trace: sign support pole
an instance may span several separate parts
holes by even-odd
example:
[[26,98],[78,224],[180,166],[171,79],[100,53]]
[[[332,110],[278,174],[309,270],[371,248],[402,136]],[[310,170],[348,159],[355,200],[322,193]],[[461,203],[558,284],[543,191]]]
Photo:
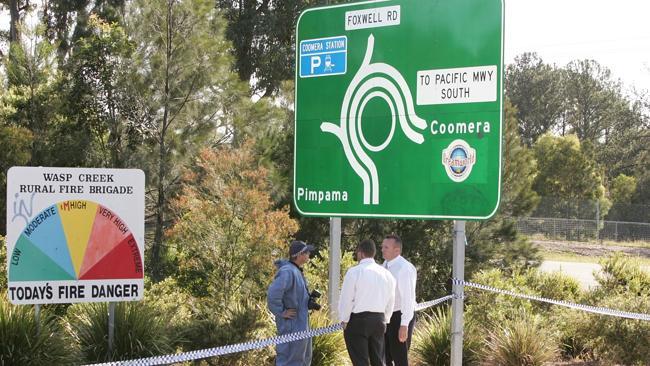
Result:
[[35,304],[34,308],[35,312],[36,330],[38,336],[40,333],[40,311],[41,305],[39,304]]
[[115,308],[116,302],[109,302],[108,307],[108,346],[109,360],[112,360],[112,354],[114,346],[114,341],[115,319]]
[[340,282],[341,260],[341,217],[330,217],[330,234],[329,257],[329,271],[328,294],[328,302],[331,319],[338,322],[338,304],[340,291],[339,286]]
[[453,256],[453,266],[452,275],[454,280],[452,286],[452,295],[453,293],[452,306],[451,339],[451,366],[462,366],[463,336],[463,306],[464,286],[457,281],[464,281],[465,237],[465,221],[459,220],[454,220]]

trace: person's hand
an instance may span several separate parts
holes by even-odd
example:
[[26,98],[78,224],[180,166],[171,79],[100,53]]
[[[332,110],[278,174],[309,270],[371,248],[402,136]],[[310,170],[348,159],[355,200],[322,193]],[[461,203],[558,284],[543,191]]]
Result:
[[285,319],[293,319],[295,318],[297,314],[296,309],[287,309],[280,315]]
[[343,329],[344,331],[346,329],[347,323],[348,322],[341,322]]
[[398,338],[401,343],[402,343],[406,342],[407,338],[408,328],[408,326],[400,326],[398,334]]

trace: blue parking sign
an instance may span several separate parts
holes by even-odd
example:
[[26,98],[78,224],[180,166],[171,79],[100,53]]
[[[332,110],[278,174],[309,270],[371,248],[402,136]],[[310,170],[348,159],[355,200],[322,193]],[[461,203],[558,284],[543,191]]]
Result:
[[340,36],[338,37],[332,37],[306,40],[300,41],[300,78],[337,75],[345,74],[347,67],[347,36]]

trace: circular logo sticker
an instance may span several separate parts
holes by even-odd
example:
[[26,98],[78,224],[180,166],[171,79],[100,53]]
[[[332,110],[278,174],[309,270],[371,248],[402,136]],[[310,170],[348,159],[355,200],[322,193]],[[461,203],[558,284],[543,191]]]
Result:
[[442,163],[449,178],[456,182],[463,182],[470,174],[473,166],[476,161],[476,153],[475,149],[471,148],[467,142],[461,139],[453,140],[448,147],[442,151]]

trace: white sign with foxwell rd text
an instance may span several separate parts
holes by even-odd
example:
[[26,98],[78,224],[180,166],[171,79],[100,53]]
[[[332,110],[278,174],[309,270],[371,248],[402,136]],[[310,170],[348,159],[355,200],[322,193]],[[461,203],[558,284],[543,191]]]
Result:
[[349,11],[345,13],[345,31],[389,26],[400,25],[400,5],[396,6],[382,7],[377,8],[365,9],[353,11]]

